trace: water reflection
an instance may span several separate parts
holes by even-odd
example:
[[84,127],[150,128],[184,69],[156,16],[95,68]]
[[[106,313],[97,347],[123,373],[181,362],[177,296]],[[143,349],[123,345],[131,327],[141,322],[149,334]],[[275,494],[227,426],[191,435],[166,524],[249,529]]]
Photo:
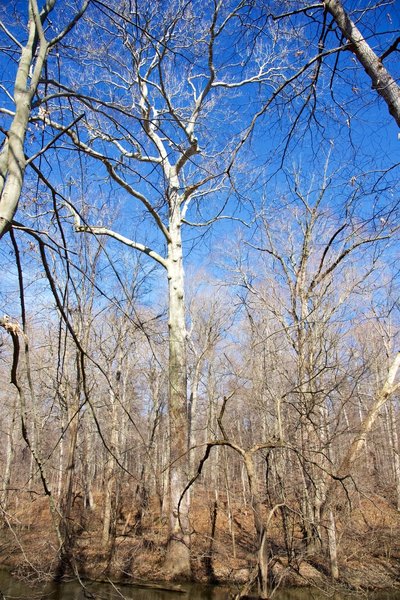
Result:
[[225,600],[229,597],[226,589],[196,585],[181,585],[181,591],[168,591],[156,590],[125,585],[113,585],[102,583],[82,583],[82,585],[75,581],[62,584],[63,585],[49,584],[40,588],[30,586],[12,577],[8,571],[0,570],[0,589],[6,600],[83,600],[200,600]]
[[[227,600],[229,596],[226,588],[211,587],[196,585],[181,585],[181,591],[166,591],[122,585],[114,586],[107,584],[86,583],[81,585],[77,582],[71,582],[60,585],[50,584],[41,588],[33,588],[14,578],[5,570],[0,570],[0,589],[6,600],[125,600]],[[273,600],[395,600],[400,600],[400,591],[386,592],[375,594],[358,593],[346,596],[341,594],[325,594],[309,588],[302,589],[280,590],[273,595]]]
[[380,592],[376,593],[358,592],[360,593],[353,592],[348,594],[338,593],[323,593],[317,590],[310,588],[301,589],[297,588],[296,589],[282,590],[277,591],[273,596],[273,600],[400,600],[400,591]]
[[227,590],[209,589],[202,586],[186,586],[181,592],[175,591],[165,591],[129,586],[123,586],[119,585],[114,587],[107,584],[87,584],[84,589],[78,583],[70,583],[54,587],[48,600],[124,600],[226,600],[228,596]]

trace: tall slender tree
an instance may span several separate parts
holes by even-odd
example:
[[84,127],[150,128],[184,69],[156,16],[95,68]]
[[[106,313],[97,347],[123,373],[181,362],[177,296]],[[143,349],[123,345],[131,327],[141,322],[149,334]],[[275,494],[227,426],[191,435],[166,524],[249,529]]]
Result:
[[[71,20],[63,25],[57,33],[53,32],[53,37],[50,37],[51,30],[46,27],[49,20],[49,16],[55,8],[56,0],[47,0],[40,11],[37,0],[28,0],[27,41],[21,42],[12,32],[12,26],[8,28],[7,23],[0,22],[1,27],[11,48],[11,54],[17,66],[13,91],[3,87],[2,91],[6,98],[6,102],[0,108],[0,112],[12,121],[7,130],[2,129],[4,137],[0,152],[0,240],[9,229],[17,209],[22,190],[27,162],[25,151],[25,141],[28,128],[28,124],[34,110],[34,99],[38,92],[49,54],[77,23],[84,13],[90,0],[84,0],[80,9],[72,16]],[[39,153],[43,152],[45,148],[40,148]]]

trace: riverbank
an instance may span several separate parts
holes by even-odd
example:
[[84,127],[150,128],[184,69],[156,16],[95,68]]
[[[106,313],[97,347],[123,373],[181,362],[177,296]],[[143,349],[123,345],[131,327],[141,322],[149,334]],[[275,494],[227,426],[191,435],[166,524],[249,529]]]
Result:
[[[93,582],[85,580],[73,580],[59,584],[53,582],[34,586],[29,585],[16,579],[6,571],[0,568],[0,589],[6,600],[17,598],[23,599],[42,598],[49,600],[84,600],[88,598],[106,598],[110,600],[117,600],[123,598],[127,600],[184,600],[188,598],[192,600],[227,600],[230,596],[230,591],[227,587],[187,583],[169,587],[165,589],[161,586],[149,584],[146,588],[143,584],[136,586],[131,584],[127,585]],[[274,600],[325,600],[327,595],[317,589],[304,588],[278,589],[274,594]],[[368,594],[368,600],[400,600],[400,592],[390,591]],[[354,595],[335,593],[334,600],[354,600]]]
[[[359,506],[343,516],[338,525],[339,557],[339,580],[333,584],[329,574],[329,560],[320,551],[304,551],[299,531],[293,531],[291,555],[280,522],[277,518],[270,527],[270,578],[272,586],[289,587],[313,586],[325,590],[339,589],[352,591],[367,590],[400,589],[400,520],[398,512],[383,498],[376,496],[360,500]],[[168,531],[166,521],[151,504],[138,522],[138,512],[126,505],[116,520],[112,544],[103,549],[101,541],[101,505],[91,511],[82,511],[77,498],[74,508],[74,520],[69,525],[69,549],[61,575],[71,576],[76,571],[80,576],[94,580],[133,581],[166,581],[170,579],[163,566]],[[193,582],[228,584],[238,589],[250,578],[256,563],[256,547],[251,510],[241,505],[231,505],[229,513],[223,499],[217,506],[206,498],[193,498],[191,517],[192,528],[192,566]],[[0,564],[8,566],[17,577],[29,581],[42,581],[54,579],[60,572],[59,544],[54,519],[46,497],[31,496],[10,510],[3,525],[0,552]]]

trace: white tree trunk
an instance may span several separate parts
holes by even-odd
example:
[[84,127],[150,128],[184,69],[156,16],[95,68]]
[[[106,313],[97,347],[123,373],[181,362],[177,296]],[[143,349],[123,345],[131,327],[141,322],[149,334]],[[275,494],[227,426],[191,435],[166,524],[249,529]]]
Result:
[[[39,78],[48,53],[48,45],[44,37],[43,29],[37,27],[40,19],[36,0],[29,3],[29,16],[28,39],[21,51],[21,55],[15,81],[14,93],[15,109],[15,115],[7,135],[7,140],[0,154],[0,239],[9,228],[15,213],[21,193],[26,165],[24,150],[24,144],[31,108],[31,100],[36,91],[39,82]],[[35,60],[35,55],[39,42],[39,50]],[[33,68],[32,78],[30,75]]]
[[172,203],[170,218],[170,234],[171,240],[168,246],[168,258],[167,262],[169,303],[169,428],[170,441],[169,445],[170,455],[169,476],[170,530],[166,561],[166,567],[172,577],[190,577],[190,542],[188,517],[189,505],[189,498],[187,494],[181,501],[181,495],[188,481],[188,449],[189,425],[187,403],[187,359],[186,355],[187,337],[185,318],[184,283],[184,273],[182,257],[181,228],[179,209]]
[[339,577],[339,572],[337,552],[336,527],[334,515],[332,510],[329,510],[327,529],[328,545],[330,560],[330,567],[332,579],[337,580]]

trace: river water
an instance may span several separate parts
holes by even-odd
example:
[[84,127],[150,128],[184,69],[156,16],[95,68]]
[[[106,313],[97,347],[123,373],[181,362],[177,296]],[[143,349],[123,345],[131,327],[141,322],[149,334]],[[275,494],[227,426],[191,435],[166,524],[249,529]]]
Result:
[[[226,588],[193,584],[179,586],[175,591],[169,591],[158,589],[143,588],[130,585],[118,585],[114,586],[110,584],[85,582],[81,584],[75,581],[61,584],[50,584],[40,587],[32,587],[16,579],[8,571],[0,569],[0,590],[6,600],[122,600],[228,600],[230,594]],[[378,600],[400,600],[400,591],[384,592],[377,594],[368,594],[363,593],[346,596],[340,594],[326,595],[309,588],[301,589],[278,590],[273,595],[274,600],[347,600],[351,599]]]

